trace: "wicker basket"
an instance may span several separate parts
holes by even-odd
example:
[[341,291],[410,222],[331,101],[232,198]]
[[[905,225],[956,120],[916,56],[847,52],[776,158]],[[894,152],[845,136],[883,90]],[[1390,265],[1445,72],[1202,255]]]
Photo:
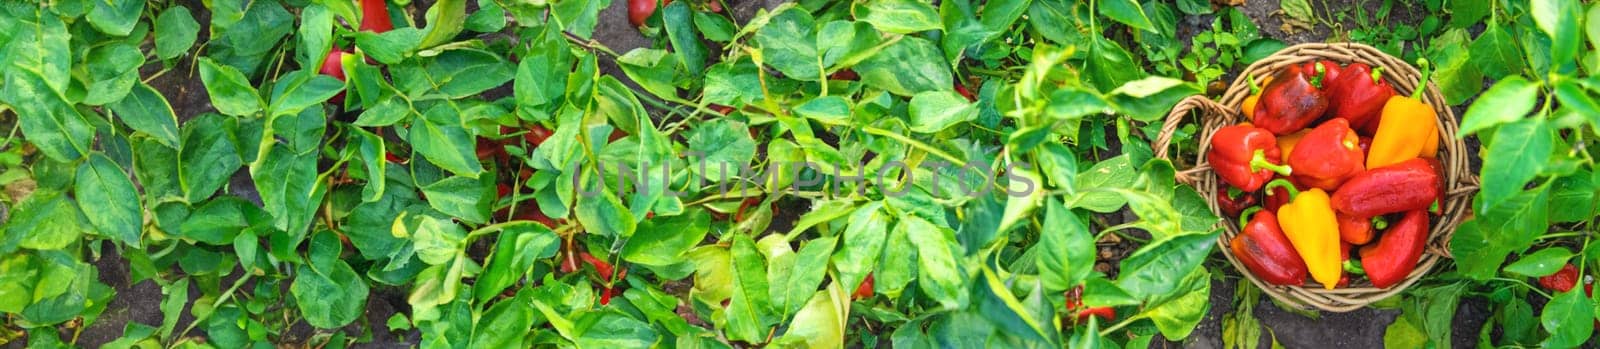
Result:
[[[1240,105],[1250,93],[1247,78],[1271,76],[1288,66],[1319,59],[1327,59],[1345,64],[1359,62],[1384,69],[1383,77],[1392,84],[1400,95],[1411,95],[1421,74],[1411,65],[1369,46],[1351,43],[1311,43],[1288,47],[1251,65],[1234,80],[1218,103],[1201,96],[1194,96],[1183,100],[1170,112],[1154,145],[1157,157],[1169,159],[1168,148],[1172,135],[1192,111],[1198,111],[1200,124],[1199,149],[1193,168],[1179,172],[1178,181],[1192,185],[1206,199],[1212,210],[1222,216],[1215,197],[1219,186],[1219,178],[1213,174],[1205,156],[1213,133],[1219,128],[1240,122]],[[1446,188],[1442,216],[1431,219],[1429,243],[1415,270],[1403,282],[1385,289],[1374,288],[1369,281],[1354,282],[1348,287],[1326,290],[1319,287],[1279,286],[1265,283],[1245,269],[1229,248],[1219,248],[1241,274],[1270,296],[1284,303],[1304,308],[1340,312],[1355,310],[1398,293],[1422,278],[1442,259],[1450,258],[1448,244],[1455,227],[1468,216],[1471,197],[1477,189],[1477,180],[1468,167],[1466,146],[1456,135],[1458,128],[1457,119],[1435,85],[1429,84],[1422,99],[1437,110],[1441,144],[1439,158],[1445,168]],[[1225,246],[1240,229],[1234,219],[1221,219],[1224,231],[1218,241]]]

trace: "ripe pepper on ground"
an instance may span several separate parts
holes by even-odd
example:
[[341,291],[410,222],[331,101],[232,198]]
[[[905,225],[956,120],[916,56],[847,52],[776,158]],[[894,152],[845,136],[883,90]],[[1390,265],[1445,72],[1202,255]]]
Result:
[[1288,134],[1305,128],[1321,118],[1328,107],[1329,101],[1321,83],[1327,72],[1327,65],[1319,62],[1306,66],[1298,65],[1287,67],[1273,78],[1272,83],[1266,86],[1254,111],[1252,119],[1255,124],[1277,135]]
[[1375,287],[1386,288],[1397,284],[1412,272],[1420,258],[1428,239],[1428,215],[1423,210],[1413,210],[1405,213],[1403,217],[1384,232],[1377,244],[1362,248],[1360,252],[1362,267]]
[[1333,207],[1341,213],[1358,217],[1368,217],[1413,210],[1424,210],[1429,208],[1440,195],[1437,172],[1422,159],[1414,159],[1364,172],[1351,179],[1332,196]]
[[1366,168],[1371,169],[1386,166],[1422,156],[1436,156],[1438,139],[1437,114],[1433,107],[1423,102],[1420,98],[1428,77],[1431,73],[1426,60],[1421,62],[1424,70],[1422,82],[1412,97],[1400,96],[1391,96],[1384,105],[1366,162]]
[[1229,216],[1236,216],[1248,208],[1257,204],[1257,197],[1251,192],[1242,191],[1237,188],[1230,186],[1218,190],[1217,200],[1219,206],[1224,213]]
[[1229,247],[1234,255],[1250,272],[1269,284],[1278,285],[1303,285],[1307,272],[1306,264],[1281,229],[1276,215],[1259,207],[1253,207],[1240,216],[1241,231],[1230,240]]
[[1395,89],[1382,78],[1382,66],[1375,69],[1364,63],[1353,63],[1344,67],[1338,77],[1330,78],[1327,88],[1329,99],[1334,102],[1330,104],[1328,111],[1332,118],[1339,118],[1348,120],[1351,126],[1364,134],[1370,134],[1377,129],[1380,114],[1389,99],[1395,95]]
[[1220,177],[1229,184],[1244,191],[1252,192],[1258,189],[1272,177],[1274,172],[1287,175],[1291,172],[1289,168],[1279,164],[1280,155],[1274,134],[1248,124],[1240,124],[1221,128],[1213,135],[1207,156],[1210,164]]
[[1337,188],[1347,180],[1363,171],[1363,155],[1359,146],[1359,139],[1349,127],[1348,121],[1343,119],[1332,119],[1314,128],[1298,143],[1289,157],[1289,166],[1294,169],[1293,177],[1297,182],[1312,187],[1331,191]]
[[[1318,188],[1313,188],[1303,192],[1290,190],[1290,202],[1280,208],[1277,214],[1283,231],[1303,260],[1313,279],[1322,284],[1325,289],[1334,289],[1342,273],[1341,266],[1342,262],[1339,256],[1340,241],[1337,220],[1329,203],[1329,198],[1326,192]],[[1267,185],[1268,189],[1293,186],[1286,181],[1276,180]]]

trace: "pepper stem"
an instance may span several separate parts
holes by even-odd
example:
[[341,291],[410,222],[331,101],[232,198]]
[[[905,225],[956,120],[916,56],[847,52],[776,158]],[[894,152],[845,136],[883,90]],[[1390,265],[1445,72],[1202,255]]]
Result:
[[1252,207],[1245,209],[1241,214],[1239,218],[1239,225],[1240,229],[1244,229],[1244,227],[1248,225],[1248,223],[1253,215],[1264,209],[1260,206],[1252,206]]
[[1384,217],[1380,216],[1375,216],[1371,218],[1371,223],[1374,229],[1378,230],[1382,230],[1388,228],[1388,222]]
[[1418,82],[1416,87],[1413,92],[1411,98],[1420,100],[1423,94],[1427,89],[1428,82],[1433,72],[1430,62],[1425,58],[1419,58],[1418,63],[1422,70],[1421,77]]
[[1344,271],[1351,274],[1360,275],[1364,275],[1365,273],[1364,268],[1359,264],[1352,260],[1345,260],[1342,266]]
[[1384,67],[1380,66],[1372,69],[1370,76],[1374,84],[1381,84],[1382,72]]
[[1268,195],[1273,195],[1273,189],[1280,187],[1285,188],[1289,194],[1289,198],[1291,202],[1299,195],[1300,191],[1291,183],[1286,179],[1280,178],[1269,182],[1265,185],[1264,189]]
[[1269,170],[1280,175],[1287,176],[1292,173],[1292,168],[1286,165],[1274,164],[1267,160],[1263,149],[1256,149],[1253,154],[1250,163],[1250,169],[1252,173],[1264,169]]
[[1251,76],[1247,78],[1248,85],[1252,94],[1258,94],[1261,92],[1261,88],[1254,77]]
[[1310,81],[1313,86],[1319,89],[1322,89],[1324,84],[1324,80],[1326,76],[1326,69],[1320,60],[1313,63],[1315,74]]
[[1430,205],[1429,212],[1432,213],[1436,214],[1440,213],[1440,206],[1439,201],[1435,201]]

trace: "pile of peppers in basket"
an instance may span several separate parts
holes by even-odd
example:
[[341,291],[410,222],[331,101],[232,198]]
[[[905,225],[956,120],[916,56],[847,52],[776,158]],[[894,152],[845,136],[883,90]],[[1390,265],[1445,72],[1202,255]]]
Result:
[[[1364,277],[1373,287],[1387,288],[1401,283],[1415,268],[1429,239],[1430,218],[1439,212],[1444,190],[1443,174],[1437,157],[1439,138],[1436,111],[1417,96],[1400,96],[1383,76],[1382,69],[1359,63],[1343,65],[1327,59],[1292,65],[1265,79],[1261,88],[1252,80],[1252,93],[1241,108],[1249,121],[1217,129],[1210,141],[1207,160],[1224,184],[1217,192],[1217,205],[1226,215],[1239,219],[1240,233],[1232,238],[1228,246],[1240,262],[1263,282],[1276,285],[1306,285],[1307,276],[1324,289],[1348,286]],[[1429,74],[1424,61],[1423,82]]]

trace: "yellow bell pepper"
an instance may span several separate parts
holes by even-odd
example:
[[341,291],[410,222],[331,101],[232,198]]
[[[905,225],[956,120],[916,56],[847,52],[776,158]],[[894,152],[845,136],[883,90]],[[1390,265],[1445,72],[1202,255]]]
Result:
[[1436,125],[1428,128],[1431,130],[1428,138],[1424,143],[1419,156],[1425,158],[1436,158],[1439,144],[1439,136],[1440,132]]
[[1248,79],[1250,85],[1251,95],[1247,97],[1242,103],[1241,110],[1245,119],[1254,121],[1255,108],[1259,101],[1261,96],[1261,87],[1271,82],[1272,78],[1270,76],[1264,78],[1260,84],[1258,84],[1252,79]]
[[1378,128],[1374,135],[1370,150],[1366,157],[1366,168],[1369,170],[1401,162],[1422,156],[1431,157],[1437,152],[1438,132],[1436,123],[1437,113],[1433,107],[1425,103],[1419,98],[1426,89],[1426,83],[1431,72],[1426,61],[1420,62],[1424,70],[1417,89],[1411,97],[1393,96],[1387,101],[1382,110]]
[[1311,129],[1305,129],[1300,131],[1278,137],[1277,144],[1282,155],[1282,159],[1284,163],[1287,163],[1289,159],[1289,155],[1298,144],[1305,136],[1306,134],[1310,133]]
[[1306,263],[1309,272],[1314,280],[1322,284],[1325,289],[1334,289],[1343,273],[1338,224],[1327,193],[1321,189],[1313,188],[1306,191],[1297,191],[1288,181],[1280,179],[1268,184],[1266,188],[1269,192],[1276,187],[1285,187],[1289,192],[1290,202],[1280,207],[1277,213],[1281,227],[1295,249]]

